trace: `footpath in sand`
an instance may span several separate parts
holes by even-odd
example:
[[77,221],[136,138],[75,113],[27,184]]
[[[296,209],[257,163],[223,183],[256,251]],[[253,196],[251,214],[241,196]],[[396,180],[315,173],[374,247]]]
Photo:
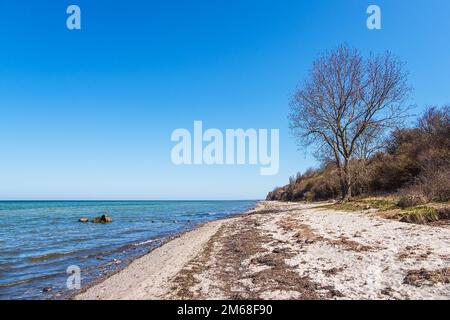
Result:
[[171,241],[131,263],[128,267],[77,295],[74,299],[450,299],[450,229],[403,223],[384,219],[365,213],[354,213],[326,210],[315,204],[261,202],[256,210],[240,217],[208,223]]

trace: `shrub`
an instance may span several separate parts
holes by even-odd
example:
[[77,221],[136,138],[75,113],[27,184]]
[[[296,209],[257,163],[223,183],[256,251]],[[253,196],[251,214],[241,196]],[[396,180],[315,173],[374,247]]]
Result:
[[440,220],[438,211],[436,209],[428,207],[418,207],[420,208],[415,208],[410,211],[407,211],[402,214],[403,215],[400,221],[403,222],[419,224],[423,224]]
[[[404,208],[432,201],[450,201],[450,107],[446,106],[442,108],[429,108],[419,120],[414,128],[396,130],[386,141],[384,150],[380,151],[367,159],[352,159],[349,167],[352,172],[352,196],[365,195],[376,195],[400,192],[403,196],[399,204]],[[340,188],[337,167],[333,162],[325,161],[320,169],[309,169],[303,174],[298,173],[295,178],[291,177],[288,185],[272,192],[267,196],[272,200],[278,200],[295,201],[308,200],[312,197],[309,192],[314,193],[314,200],[325,200],[340,197]]]
[[315,200],[315,193],[311,191],[309,191],[305,193],[304,196],[304,197],[307,202],[311,202]]
[[417,194],[411,194],[403,196],[402,196],[398,202],[398,207],[403,208],[408,208],[413,207],[424,204],[427,202],[425,197],[423,195]]

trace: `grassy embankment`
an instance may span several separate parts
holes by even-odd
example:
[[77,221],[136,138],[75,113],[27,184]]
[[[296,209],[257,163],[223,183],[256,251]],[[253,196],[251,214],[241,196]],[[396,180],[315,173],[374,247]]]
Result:
[[368,198],[355,199],[351,202],[328,204],[321,207],[334,210],[349,211],[365,211],[373,209],[377,210],[378,214],[386,218],[398,220],[404,222],[422,224],[430,223],[442,220],[446,220],[450,218],[450,201],[442,202],[433,202],[412,206],[406,206],[401,205],[396,197],[372,197]]

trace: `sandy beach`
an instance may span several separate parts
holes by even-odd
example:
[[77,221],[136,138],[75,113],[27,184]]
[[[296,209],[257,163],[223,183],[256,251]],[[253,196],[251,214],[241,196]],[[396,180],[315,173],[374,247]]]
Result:
[[450,228],[410,224],[380,218],[372,211],[349,213],[325,209],[319,204],[260,202],[255,210],[234,218],[220,220],[207,223],[170,241],[146,255],[133,261],[129,266],[99,283],[77,294],[73,299],[450,299]]

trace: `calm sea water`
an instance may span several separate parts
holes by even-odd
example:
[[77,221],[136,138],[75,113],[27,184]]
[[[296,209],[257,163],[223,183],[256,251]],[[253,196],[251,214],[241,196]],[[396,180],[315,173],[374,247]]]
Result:
[[[81,267],[82,287],[98,277],[122,267],[132,259],[153,249],[170,236],[192,228],[200,223],[237,214],[254,207],[256,201],[35,201],[0,201],[0,299],[35,299],[62,298],[71,293],[66,289],[67,267],[74,265]],[[81,217],[93,218],[102,214],[107,214],[115,220],[109,224],[81,223],[77,220]],[[51,292],[43,292],[43,288],[51,288]]]

